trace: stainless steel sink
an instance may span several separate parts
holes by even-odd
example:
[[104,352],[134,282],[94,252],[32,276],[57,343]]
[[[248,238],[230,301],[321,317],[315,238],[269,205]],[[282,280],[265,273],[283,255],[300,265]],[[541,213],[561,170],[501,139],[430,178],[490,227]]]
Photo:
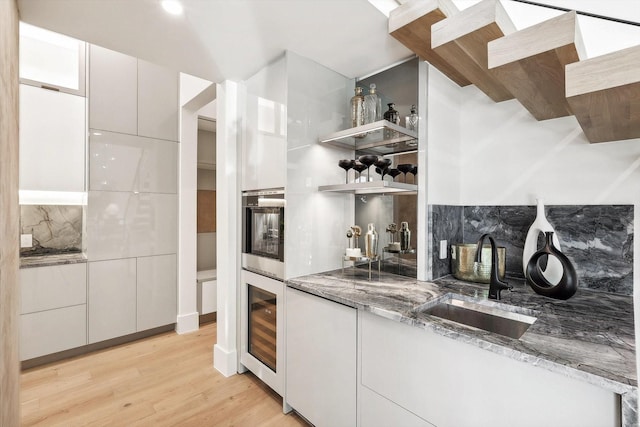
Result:
[[[446,320],[480,329],[512,338],[519,339],[536,320],[536,317],[526,314],[518,312],[505,310],[497,307],[464,300],[449,296],[446,300],[435,305],[418,311],[425,314],[438,317]],[[518,310],[515,306],[510,308],[514,310]]]

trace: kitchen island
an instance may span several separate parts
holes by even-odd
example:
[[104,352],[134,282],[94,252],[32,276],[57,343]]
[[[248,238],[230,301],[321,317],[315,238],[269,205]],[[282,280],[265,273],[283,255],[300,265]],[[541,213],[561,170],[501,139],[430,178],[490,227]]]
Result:
[[[366,273],[353,269],[344,273],[338,271],[306,276],[288,280],[287,287],[396,322],[431,332],[539,368],[593,385],[621,396],[621,421],[624,426],[637,426],[637,381],[632,297],[581,289],[568,301],[555,300],[535,294],[523,281],[510,280],[514,291],[503,292],[501,301],[486,300],[487,285],[463,282],[450,277],[437,280],[433,283],[382,273],[379,280],[366,281]],[[523,312],[535,317],[535,321],[519,339],[515,339],[469,327],[426,314],[424,310],[449,298],[452,294],[490,306],[498,307],[504,310]],[[571,399],[571,395],[558,398]]]

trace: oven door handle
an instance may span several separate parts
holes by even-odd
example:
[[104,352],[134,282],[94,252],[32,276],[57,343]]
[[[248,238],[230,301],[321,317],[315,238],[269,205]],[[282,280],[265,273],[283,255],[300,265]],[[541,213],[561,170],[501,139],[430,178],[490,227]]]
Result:
[[260,198],[258,200],[258,207],[267,207],[282,208],[286,206],[286,202],[285,199]]

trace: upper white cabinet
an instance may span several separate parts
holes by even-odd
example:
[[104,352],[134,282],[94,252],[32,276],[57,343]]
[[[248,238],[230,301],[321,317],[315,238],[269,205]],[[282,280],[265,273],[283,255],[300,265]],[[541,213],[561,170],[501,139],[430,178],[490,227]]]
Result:
[[20,149],[19,170],[21,190],[81,192],[85,190],[85,107],[86,101],[83,97],[21,84],[20,89]]
[[94,129],[107,130],[135,135],[137,134],[137,59],[133,57],[90,44],[89,57],[89,127]]
[[40,87],[44,87],[63,92],[85,96],[85,63],[86,43],[75,39],[21,22],[20,27],[20,79],[22,83]]
[[125,134],[91,129],[89,140],[89,190],[164,193],[177,194],[178,144],[172,141],[161,140]]
[[174,141],[178,140],[178,111],[179,98],[178,75],[175,71],[138,59],[138,135]]
[[285,187],[286,176],[287,132],[286,85],[287,74],[285,57],[268,66],[252,77],[246,83],[246,129],[243,134],[242,147],[242,191]]
[[178,74],[163,67],[120,53],[96,46],[91,44],[89,60],[90,65],[89,83],[89,128],[174,141],[178,141]]

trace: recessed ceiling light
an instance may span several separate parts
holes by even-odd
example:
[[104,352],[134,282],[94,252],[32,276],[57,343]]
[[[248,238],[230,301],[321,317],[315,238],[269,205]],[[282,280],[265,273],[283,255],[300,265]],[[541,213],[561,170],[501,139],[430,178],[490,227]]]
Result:
[[181,3],[179,1],[175,0],[161,0],[161,4],[164,10],[169,13],[175,15],[181,15],[183,12],[183,7]]

